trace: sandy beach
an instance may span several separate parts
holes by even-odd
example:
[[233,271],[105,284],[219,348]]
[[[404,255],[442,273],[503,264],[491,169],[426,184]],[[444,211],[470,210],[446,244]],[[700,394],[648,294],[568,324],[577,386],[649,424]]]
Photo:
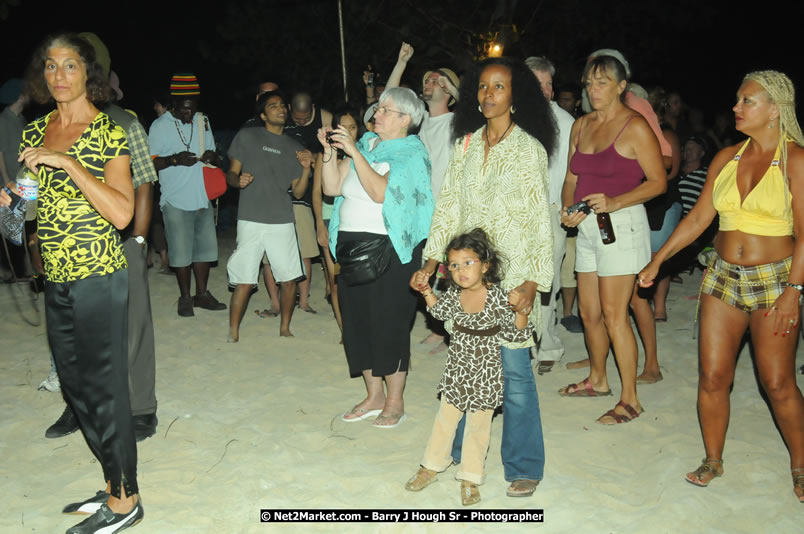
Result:
[[[585,370],[566,370],[563,364],[585,356],[583,336],[558,327],[566,348],[565,360],[549,374],[537,377],[547,457],[544,478],[532,499],[508,499],[499,451],[503,416],[495,418],[480,505],[462,510],[454,466],[439,476],[439,481],[418,494],[406,491],[403,484],[417,469],[439,404],[434,394],[447,354],[428,355],[431,345],[418,344],[427,334],[421,312],[411,333],[412,365],[405,396],[408,419],[396,429],[378,430],[368,422],[344,423],[338,416],[363,398],[363,381],[349,378],[338,329],[325,298],[321,266],[315,263],[310,301],[317,315],[296,310],[291,327],[295,338],[279,338],[279,318],[259,318],[252,311],[269,305],[264,287],[252,298],[242,325],[240,344],[226,344],[228,313],[197,309],[194,319],[176,315],[178,291],[174,277],[159,274],[158,258],[149,278],[157,347],[158,434],[138,444],[139,482],[146,517],[133,533],[364,532],[493,532],[536,528],[542,532],[649,533],[694,532],[728,533],[801,532],[802,507],[793,496],[787,451],[759,389],[748,344],[740,354],[731,401],[731,419],[724,458],[725,475],[703,490],[684,482],[684,474],[696,468],[704,454],[696,412],[697,343],[693,321],[700,271],[671,286],[667,322],[657,324],[662,382],[638,388],[645,413],[631,424],[607,427],[594,420],[613,407],[620,389],[613,357],[609,358],[609,378],[615,396],[593,399],[560,398],[557,389],[586,377]],[[103,486],[101,470],[79,432],[60,439],[45,439],[44,432],[63,411],[62,394],[36,391],[49,368],[42,295],[34,311],[27,287],[1,286],[0,409],[3,413],[0,446],[0,532],[63,532],[81,518],[59,514],[65,504],[87,498]],[[518,526],[495,523],[260,523],[260,510],[364,509],[461,511],[487,509],[544,510],[544,522]],[[233,247],[232,234],[220,237],[220,264],[212,270],[209,286],[214,295],[228,304],[225,263]],[[796,366],[804,362],[800,346]]]

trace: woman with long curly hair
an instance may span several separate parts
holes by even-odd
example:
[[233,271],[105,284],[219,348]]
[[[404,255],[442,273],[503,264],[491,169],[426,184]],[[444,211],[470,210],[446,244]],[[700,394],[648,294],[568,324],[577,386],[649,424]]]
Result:
[[[38,226],[37,236],[48,282],[45,288],[47,331],[64,396],[76,416],[86,441],[103,471],[106,488],[87,500],[65,506],[63,514],[92,514],[66,532],[72,534],[121,531],[140,522],[144,514],[137,481],[137,452],[129,398],[127,331],[128,273],[120,233],[133,217],[134,195],[131,178],[129,149],[124,130],[97,108],[109,100],[109,87],[90,43],[75,34],[62,34],[47,38],[32,58],[27,78],[30,95],[40,104],[55,102],[55,110],[29,124],[23,131],[19,159],[40,178],[37,212]],[[0,205],[7,205],[10,199],[6,193],[0,191]]]
[[[533,304],[539,292],[549,290],[553,274],[552,239],[548,200],[547,155],[555,145],[556,129],[549,106],[542,94],[538,80],[523,62],[509,58],[490,58],[475,66],[464,78],[453,124],[456,143],[436,207],[424,253],[427,262],[410,281],[415,290],[422,275],[429,279],[443,258],[445,247],[453,237],[476,228],[483,229],[495,247],[506,260],[505,273],[501,285],[506,292],[517,292],[511,303],[515,312],[529,315],[530,323],[538,328],[540,307]],[[528,351],[534,340],[530,338],[525,342],[503,344],[501,352],[504,375],[502,456],[506,480],[511,481],[508,496],[531,496],[543,475],[544,448],[538,397]],[[459,463],[463,432],[462,422],[456,433],[452,454],[455,463]]]

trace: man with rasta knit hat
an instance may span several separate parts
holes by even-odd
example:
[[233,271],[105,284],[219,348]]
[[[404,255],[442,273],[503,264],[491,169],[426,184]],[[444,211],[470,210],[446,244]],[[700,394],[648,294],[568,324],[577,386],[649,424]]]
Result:
[[[176,272],[180,293],[178,304],[178,316],[193,317],[195,307],[211,310],[226,310],[226,305],[216,300],[207,288],[210,264],[218,260],[218,251],[213,209],[204,186],[203,172],[204,164],[219,165],[219,160],[208,118],[198,111],[201,86],[193,73],[178,73],[171,78],[170,91],[174,107],[153,122],[149,134],[153,163],[158,172],[161,185],[161,198],[160,203],[168,244],[169,264]],[[191,277],[195,277],[196,295],[191,295]]]

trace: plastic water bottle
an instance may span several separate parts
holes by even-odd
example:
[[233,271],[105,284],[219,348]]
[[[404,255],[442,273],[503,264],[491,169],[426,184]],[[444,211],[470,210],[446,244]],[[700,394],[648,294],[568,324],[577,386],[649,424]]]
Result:
[[22,166],[16,176],[16,182],[19,196],[28,201],[36,201],[38,197],[39,181],[39,176],[36,174],[26,166]]
[[22,165],[16,176],[16,186],[20,197],[27,201],[26,208],[26,214],[25,219],[28,221],[34,220],[36,216],[39,184],[39,176],[26,166]]

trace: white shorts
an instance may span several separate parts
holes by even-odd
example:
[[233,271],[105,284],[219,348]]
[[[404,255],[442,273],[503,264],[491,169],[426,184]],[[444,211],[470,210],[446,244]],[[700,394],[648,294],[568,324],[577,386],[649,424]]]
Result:
[[640,204],[609,213],[616,241],[610,244],[603,244],[597,224],[597,219],[594,213],[589,214],[579,225],[576,244],[575,271],[579,273],[588,272],[597,272],[598,276],[618,276],[638,273],[647,265],[651,257],[649,224],[644,206]]
[[277,282],[285,282],[303,279],[305,275],[294,224],[266,224],[240,220],[237,224],[237,237],[236,248],[228,260],[227,269],[230,284],[257,284],[260,264],[264,254],[268,257],[274,277]]

